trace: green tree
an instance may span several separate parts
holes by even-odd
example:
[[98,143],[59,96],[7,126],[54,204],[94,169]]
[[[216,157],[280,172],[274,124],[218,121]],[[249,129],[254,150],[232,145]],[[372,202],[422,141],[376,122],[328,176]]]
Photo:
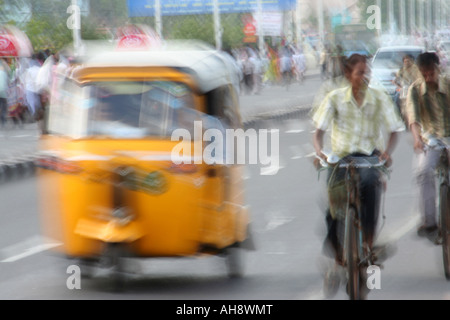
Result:
[[[69,45],[73,42],[73,37],[72,30],[67,27],[67,20],[70,15],[67,11],[68,6],[72,4],[70,0],[63,1],[43,0],[28,0],[32,6],[31,11],[32,17],[24,27],[24,31],[29,37],[35,51],[43,50],[48,48],[54,51],[57,51]],[[111,36],[103,29],[123,24],[126,18],[127,13],[125,0],[96,0],[90,2],[89,15],[81,15],[81,38],[87,40],[92,40],[109,38]]]
[[31,42],[35,51],[44,50],[48,48],[52,50],[58,50],[62,48],[72,41],[72,36],[70,31],[65,25],[65,20],[62,22],[60,18],[58,22],[48,17],[33,17],[27,24],[24,30]]
[[89,18],[91,22],[96,24],[100,27],[116,28],[121,26],[125,24],[128,20],[128,15],[127,0],[90,0],[89,5]]
[[[170,21],[170,25],[168,25],[165,33],[163,29],[164,35],[167,35],[167,38],[178,39],[194,39],[204,41],[212,44],[215,42],[214,27],[213,19],[212,15],[188,15],[184,16],[171,17]],[[169,19],[165,19],[166,21]]]

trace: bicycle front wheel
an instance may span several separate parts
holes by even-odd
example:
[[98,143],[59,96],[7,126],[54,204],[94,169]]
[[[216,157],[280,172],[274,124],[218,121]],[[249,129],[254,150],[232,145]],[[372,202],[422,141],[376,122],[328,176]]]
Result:
[[348,280],[347,289],[350,300],[361,300],[360,281],[361,281],[360,274],[360,261],[359,256],[360,248],[359,233],[359,229],[357,225],[356,214],[355,208],[351,207],[348,212],[346,219],[346,232],[345,230],[346,238],[346,262],[348,274]]
[[440,216],[440,229],[442,240],[443,260],[445,276],[448,281],[450,281],[450,206],[448,185],[443,184],[440,188],[440,202],[439,206]]

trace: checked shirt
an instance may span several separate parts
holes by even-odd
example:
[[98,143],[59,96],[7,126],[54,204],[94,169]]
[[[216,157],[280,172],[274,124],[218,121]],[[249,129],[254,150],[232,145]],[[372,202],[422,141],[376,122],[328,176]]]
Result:
[[383,134],[404,130],[404,124],[399,115],[397,109],[388,95],[381,91],[370,87],[366,89],[364,100],[361,106],[358,106],[353,96],[351,85],[346,87],[334,90],[327,95],[312,117],[313,122],[317,129],[325,131],[331,126],[331,142],[332,152],[338,156],[341,157],[354,153],[361,153],[369,155],[376,149],[383,151],[385,148],[385,144]]

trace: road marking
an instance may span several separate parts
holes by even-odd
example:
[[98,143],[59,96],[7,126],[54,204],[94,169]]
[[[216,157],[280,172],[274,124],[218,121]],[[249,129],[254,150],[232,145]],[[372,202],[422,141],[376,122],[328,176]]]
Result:
[[291,157],[292,160],[299,159],[303,158],[303,153],[301,149],[296,145],[291,145],[290,148],[294,156]]
[[9,262],[14,262],[25,258],[30,256],[50,249],[59,246],[63,243],[52,241],[40,236],[36,236],[27,239],[18,243],[0,250],[0,255],[1,259],[0,262],[4,263]]
[[421,219],[420,215],[417,215],[411,219],[408,219],[408,221],[400,226],[401,227],[394,229],[397,231],[390,233],[387,237],[389,242],[393,242],[397,241],[404,236],[413,229],[420,223]]
[[286,134],[288,134],[301,133],[305,131],[306,130],[300,129],[293,129],[285,131]]
[[17,138],[32,137],[36,137],[35,135],[31,135],[27,134],[25,135],[14,135],[9,137],[13,138]]
[[294,218],[292,217],[275,217],[271,219],[270,219],[266,225],[265,230],[266,231],[270,231],[275,229],[294,220]]

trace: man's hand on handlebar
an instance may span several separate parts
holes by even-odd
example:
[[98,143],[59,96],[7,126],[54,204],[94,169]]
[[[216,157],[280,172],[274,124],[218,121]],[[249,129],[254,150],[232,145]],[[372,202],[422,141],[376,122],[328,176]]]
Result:
[[417,153],[423,153],[425,149],[425,144],[423,141],[421,134],[421,127],[417,122],[413,122],[415,123],[410,124],[410,129],[412,133],[414,140],[414,151]]
[[384,161],[385,163],[384,162],[385,167],[390,167],[392,164],[392,159],[389,153],[385,152],[381,154],[379,158],[380,158],[380,161]]
[[419,139],[414,139],[414,151],[417,153],[423,153],[425,149],[425,144],[421,138],[417,138]]
[[320,169],[323,165],[320,163],[327,163],[328,157],[321,151],[317,152],[316,151],[316,155],[313,161],[314,166],[316,169]]

